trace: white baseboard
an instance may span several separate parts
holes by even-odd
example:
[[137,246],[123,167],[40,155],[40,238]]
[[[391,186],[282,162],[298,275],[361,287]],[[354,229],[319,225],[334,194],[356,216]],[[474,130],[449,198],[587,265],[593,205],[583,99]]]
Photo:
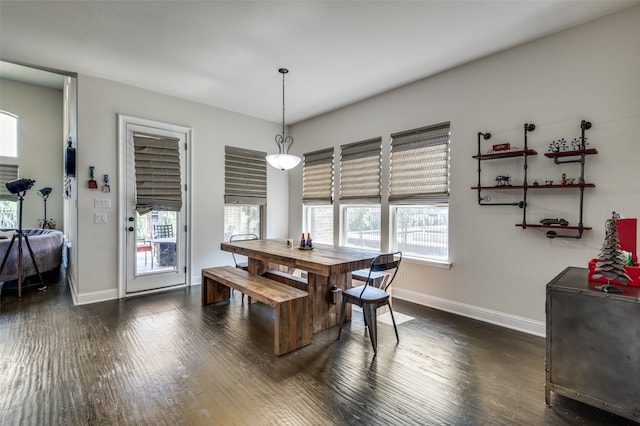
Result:
[[79,294],[74,293],[74,305],[81,305],[94,303],[118,299],[118,289],[111,289],[109,290],[105,290]]
[[427,295],[395,287],[393,290],[393,298],[399,299],[444,311],[497,325],[538,336],[545,337],[546,333],[546,327],[544,322],[534,320],[488,309]]

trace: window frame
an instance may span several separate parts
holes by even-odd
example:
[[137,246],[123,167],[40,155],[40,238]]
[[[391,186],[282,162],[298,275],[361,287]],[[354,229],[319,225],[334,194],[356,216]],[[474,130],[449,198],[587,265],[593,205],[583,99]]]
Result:
[[[226,223],[226,207],[237,207],[250,206],[259,208],[259,218],[260,222],[258,236],[261,240],[266,234],[266,213],[267,191],[267,171],[266,152],[258,151],[225,145],[225,188],[223,214],[223,228]],[[227,239],[227,230],[223,229],[223,235],[226,242]],[[251,185],[245,184],[251,181]]]
[[[441,208],[446,207],[447,218],[446,223],[446,258],[428,256],[415,253],[403,253],[405,257],[429,264],[450,268],[451,263],[450,252],[450,230],[449,226],[450,208],[449,196],[450,192],[450,160],[451,138],[451,122],[445,122],[434,125],[392,134],[390,145],[389,186],[389,245],[392,251],[398,250],[400,245],[397,222],[398,218],[398,209],[405,208]],[[397,140],[398,152],[407,152],[423,150],[442,145],[446,145],[445,171],[446,177],[446,192],[438,191],[429,192],[429,185],[412,181],[416,188],[420,188],[423,190],[408,194],[392,194],[393,186],[392,182],[394,178],[393,167],[394,140]],[[411,156],[412,162],[408,165],[421,164],[420,155]],[[438,138],[443,139],[445,129],[447,138],[445,143],[437,143]],[[402,165],[406,167],[407,163],[403,161]],[[416,146],[413,148],[406,148],[412,145]],[[401,171],[400,176],[405,177]]]

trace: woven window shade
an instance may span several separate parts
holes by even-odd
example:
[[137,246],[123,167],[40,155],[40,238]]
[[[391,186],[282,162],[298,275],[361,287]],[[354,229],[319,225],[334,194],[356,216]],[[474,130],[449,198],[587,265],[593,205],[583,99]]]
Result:
[[368,140],[341,146],[340,181],[340,200],[347,202],[380,202],[381,172],[381,138]]
[[391,150],[390,183],[390,203],[402,204],[421,203],[448,203],[449,183],[449,158],[450,126],[449,122],[437,125],[392,135]]
[[225,204],[265,204],[267,195],[267,173],[266,152],[256,151],[228,146],[225,146]]
[[142,215],[153,210],[160,211],[180,211],[182,207],[182,195],[181,172],[178,139],[172,138],[159,138],[134,135],[134,152],[136,195],[136,210]]
[[304,154],[303,177],[303,204],[331,204],[333,200],[333,148],[322,150]]
[[16,201],[18,197],[16,194],[11,194],[6,187],[6,182],[14,180],[18,178],[18,165],[0,164],[0,200]]

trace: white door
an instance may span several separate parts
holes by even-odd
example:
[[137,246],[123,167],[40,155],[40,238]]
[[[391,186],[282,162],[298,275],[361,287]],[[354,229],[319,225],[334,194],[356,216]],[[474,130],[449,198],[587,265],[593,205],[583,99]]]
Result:
[[[163,289],[174,288],[188,285],[187,277],[188,237],[187,208],[189,204],[186,184],[188,175],[187,147],[190,142],[190,129],[178,126],[125,116],[119,116],[121,165],[121,209],[122,237],[121,242],[124,283],[120,288],[121,297],[135,293]],[[140,202],[136,179],[136,150],[134,150],[134,138],[149,140],[168,141],[172,144],[177,143],[177,151],[179,155],[179,179],[175,176],[170,178],[181,194],[181,208],[170,210],[164,208],[152,209],[139,214]],[[143,156],[138,148],[139,159]]]

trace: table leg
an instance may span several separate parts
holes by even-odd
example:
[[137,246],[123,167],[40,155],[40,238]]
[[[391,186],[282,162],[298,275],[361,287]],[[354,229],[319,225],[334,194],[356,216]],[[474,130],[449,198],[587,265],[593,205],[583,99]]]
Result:
[[[340,317],[340,302],[334,305],[330,300],[330,296],[331,290],[334,286],[340,289],[345,289],[351,287],[351,274],[347,273],[329,277],[308,273],[309,292],[312,297],[313,311],[313,332],[317,333],[338,324]],[[347,304],[345,312],[345,320],[351,319],[351,304]]]

